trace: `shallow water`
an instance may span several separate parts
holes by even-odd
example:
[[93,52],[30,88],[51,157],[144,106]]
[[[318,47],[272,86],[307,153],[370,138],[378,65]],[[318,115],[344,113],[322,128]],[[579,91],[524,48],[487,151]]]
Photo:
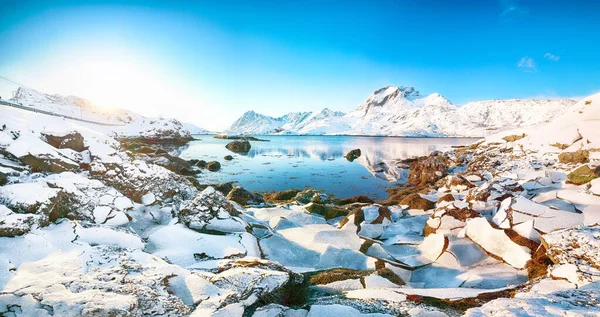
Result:
[[[287,189],[310,187],[323,190],[340,198],[351,197],[357,195],[366,195],[376,199],[382,199],[386,197],[385,189],[394,186],[403,180],[392,170],[377,173],[386,167],[379,162],[392,166],[392,160],[426,155],[436,150],[447,150],[453,145],[465,145],[477,140],[471,138],[420,138],[341,136],[266,136],[261,138],[271,140],[267,142],[251,141],[252,149],[245,155],[236,154],[226,149],[225,145],[233,140],[214,139],[212,135],[200,135],[179,156],[184,159],[200,159],[208,161],[217,160],[223,165],[220,172],[205,171],[197,176],[201,184],[211,184],[234,181],[250,191],[275,191]],[[361,149],[362,156],[353,162],[348,162],[344,157],[347,152],[357,148]],[[235,158],[228,162],[222,158],[226,155],[231,155]]]

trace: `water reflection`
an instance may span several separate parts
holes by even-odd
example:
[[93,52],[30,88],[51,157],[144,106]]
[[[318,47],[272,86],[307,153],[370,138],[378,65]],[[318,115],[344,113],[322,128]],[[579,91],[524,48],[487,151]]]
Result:
[[[236,181],[249,190],[267,191],[309,187],[322,189],[339,197],[348,197],[360,194],[368,194],[378,199],[385,197],[385,189],[404,179],[407,173],[397,166],[397,160],[417,156],[427,155],[433,151],[446,149],[453,145],[472,143],[475,139],[455,138],[404,138],[337,136],[272,136],[266,137],[270,142],[251,142],[252,147],[250,151],[243,155],[232,153],[224,147],[230,140],[215,139],[210,136],[200,136],[201,140],[193,141],[181,154],[181,158],[188,159],[220,160],[222,164],[222,171],[215,173],[206,172],[199,176],[199,182],[208,184],[229,181]],[[353,163],[346,161],[345,154],[355,148],[361,149],[362,156]],[[235,158],[231,161],[222,161],[223,156],[231,154]]]

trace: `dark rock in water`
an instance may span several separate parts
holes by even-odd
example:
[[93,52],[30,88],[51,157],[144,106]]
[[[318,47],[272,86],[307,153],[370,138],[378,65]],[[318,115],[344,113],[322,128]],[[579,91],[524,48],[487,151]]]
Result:
[[1,172],[0,173],[0,186],[2,186],[6,184],[7,182],[7,175]]
[[201,160],[195,159],[191,159],[187,161],[189,162],[189,163],[193,165],[195,165]]
[[588,165],[583,165],[573,171],[567,175],[568,180],[572,183],[578,185],[585,184],[596,178],[600,177],[600,166],[594,170],[587,166]]
[[240,204],[240,205],[259,204],[264,202],[263,198],[259,194],[254,194],[239,186],[235,186],[227,195],[227,199],[234,201]]
[[247,141],[232,141],[226,145],[226,148],[231,151],[237,153],[248,153],[251,148],[251,144]]
[[58,149],[62,149],[67,148],[79,152],[83,151],[87,149],[84,144],[84,139],[82,135],[78,132],[74,132],[63,136],[57,136],[49,134],[42,134],[45,138],[47,142],[54,147]]
[[226,155],[224,158],[224,160],[231,161],[229,160],[233,160],[233,157],[230,155]]
[[211,161],[206,164],[206,168],[210,171],[214,172],[220,170],[221,166],[221,164],[217,161]]
[[46,172],[59,173],[78,169],[80,165],[76,165],[57,159],[49,159],[39,158],[29,154],[20,158],[19,158],[22,163],[30,166],[32,172]]
[[346,156],[345,156],[348,161],[353,162],[353,161],[361,156],[361,150],[359,149],[354,149],[347,153]]
[[200,168],[206,168],[207,164],[207,162],[203,160],[197,160],[197,161],[194,165]]

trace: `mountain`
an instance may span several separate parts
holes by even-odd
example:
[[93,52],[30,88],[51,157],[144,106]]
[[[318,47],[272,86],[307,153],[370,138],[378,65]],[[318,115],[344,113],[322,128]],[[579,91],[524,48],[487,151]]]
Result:
[[574,104],[574,100],[544,100],[522,99],[480,101],[472,102],[460,107],[452,104],[449,100],[437,93],[423,97],[413,86],[387,86],[377,90],[354,110],[346,114],[325,109],[317,113],[306,112],[289,114],[278,118],[269,117],[252,111],[246,113],[224,132],[231,134],[286,134],[309,135],[370,135],[393,136],[471,136],[476,137],[485,136],[495,132],[512,128],[528,126],[549,121]]
[[[284,133],[289,134],[288,131],[318,131],[319,125],[334,117],[342,117],[344,113],[330,110],[326,108],[319,112],[293,112],[277,118],[259,114],[253,111],[249,111],[245,113],[228,128],[225,132],[229,134],[267,134]],[[311,133],[294,133],[297,134],[313,134]]]
[[120,137],[127,137],[138,136],[148,138],[189,138],[190,134],[207,133],[204,129],[188,124],[183,124],[179,121],[175,119],[155,118],[149,118],[128,110],[107,108],[98,106],[86,99],[74,96],[51,95],[42,93],[33,89],[20,87],[16,91],[14,97],[9,100],[10,102],[34,109],[83,120],[102,123],[107,125],[93,125],[93,129],[102,131]]

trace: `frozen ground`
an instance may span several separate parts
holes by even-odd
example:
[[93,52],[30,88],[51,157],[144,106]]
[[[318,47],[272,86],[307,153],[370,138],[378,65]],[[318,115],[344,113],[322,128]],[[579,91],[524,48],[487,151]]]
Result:
[[[600,94],[584,98],[553,121],[535,127],[504,132],[473,145],[407,162],[411,187],[397,190],[386,204],[354,203],[339,206],[327,195],[308,191],[287,201],[258,207],[242,206],[228,199],[214,187],[200,188],[187,176],[156,164],[157,158],[126,149],[115,132],[16,109],[0,107],[0,316],[405,316],[598,316],[600,222],[600,197],[596,195],[600,161]],[[134,129],[126,136],[146,138],[149,134]],[[170,135],[168,129],[156,135]]]

